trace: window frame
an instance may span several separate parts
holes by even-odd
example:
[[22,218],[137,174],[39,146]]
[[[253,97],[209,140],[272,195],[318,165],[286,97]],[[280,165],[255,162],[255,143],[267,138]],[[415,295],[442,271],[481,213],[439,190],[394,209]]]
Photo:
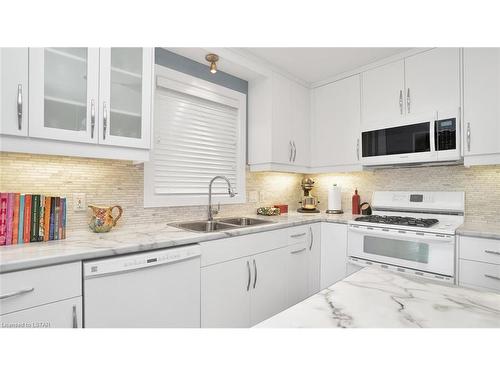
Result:
[[228,105],[238,109],[237,164],[236,170],[237,182],[237,193],[235,197],[213,195],[214,204],[237,204],[246,203],[246,138],[247,116],[247,95],[242,93],[175,70],[158,65],[155,66],[153,117],[151,136],[150,160],[144,163],[144,208],[161,207],[192,206],[208,205],[208,183],[206,193],[199,195],[163,195],[155,193],[154,178],[154,153],[156,128],[157,124],[155,106],[159,93],[159,87],[165,87],[186,94]]

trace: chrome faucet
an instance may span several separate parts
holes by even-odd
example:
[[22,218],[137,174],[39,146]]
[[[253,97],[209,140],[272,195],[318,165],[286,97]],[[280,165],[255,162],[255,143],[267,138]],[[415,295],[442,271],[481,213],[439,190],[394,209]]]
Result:
[[[224,176],[214,176],[216,177],[212,178],[209,184],[209,191],[208,212],[208,221],[213,221],[213,214],[217,214],[218,213],[218,209],[213,210],[212,205],[212,186],[213,182],[217,179],[222,179],[226,181],[228,185],[228,193],[230,197],[234,197],[235,195],[234,191],[228,178]],[[220,205],[219,208],[220,210]]]

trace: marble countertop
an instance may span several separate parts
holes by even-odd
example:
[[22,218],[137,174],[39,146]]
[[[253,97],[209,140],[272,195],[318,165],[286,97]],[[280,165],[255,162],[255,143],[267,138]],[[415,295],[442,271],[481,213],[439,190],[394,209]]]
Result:
[[[210,233],[200,233],[183,230],[170,226],[165,223],[150,225],[135,226],[131,228],[117,228],[107,233],[93,233],[88,230],[72,233],[70,238],[63,240],[44,242],[39,242],[0,247],[0,273],[56,264],[97,258],[165,248],[248,234],[323,221],[341,223],[345,223],[355,217],[351,214],[329,215],[324,213],[316,214],[307,214],[291,213],[286,215],[266,217],[259,216],[259,218],[268,219],[274,223],[270,224]],[[247,217],[256,217],[256,215],[241,215]]]
[[500,294],[482,292],[414,277],[406,276],[393,272],[371,267],[367,267],[311,297],[268,319],[255,326],[259,328],[376,328],[449,328],[500,327]]
[[500,222],[498,223],[489,223],[485,224],[471,223],[465,223],[457,229],[456,234],[464,236],[479,237],[483,238],[498,239],[500,240]]

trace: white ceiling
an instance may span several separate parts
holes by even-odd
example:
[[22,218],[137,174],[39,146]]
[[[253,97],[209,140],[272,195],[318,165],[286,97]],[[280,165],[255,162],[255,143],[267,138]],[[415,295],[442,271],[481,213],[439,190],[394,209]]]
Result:
[[326,47],[324,48],[245,48],[243,49],[266,61],[296,77],[306,82],[311,83],[317,82],[337,75],[390,56],[409,50],[411,48],[367,48],[363,47],[343,48]]

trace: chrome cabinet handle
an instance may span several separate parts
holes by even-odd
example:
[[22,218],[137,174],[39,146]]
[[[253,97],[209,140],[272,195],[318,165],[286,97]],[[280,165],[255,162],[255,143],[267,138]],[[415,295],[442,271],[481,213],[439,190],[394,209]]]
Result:
[[255,259],[253,259],[253,263],[255,276],[254,278],[253,289],[255,289],[257,281],[257,277],[258,273],[257,272],[257,268]]
[[295,254],[300,253],[306,250],[306,248],[303,248],[298,250],[292,251],[291,250],[290,254]]
[[106,139],[106,133],[107,129],[108,121],[107,107],[106,102],[103,102],[103,139]]
[[499,280],[500,282],[500,277],[492,275],[486,274],[484,274],[485,277],[490,278],[495,280]]
[[73,305],[72,310],[72,314],[73,328],[78,328],[77,314],[76,309],[76,305]]
[[251,282],[251,275],[250,264],[248,260],[247,263],[248,279],[247,286],[246,290],[249,291]]
[[291,235],[289,236],[293,238],[298,238],[306,235],[305,231],[304,233],[300,233]]
[[399,98],[400,112],[401,116],[403,113],[403,90],[400,90]]
[[93,98],[91,101],[91,136],[92,140],[94,138],[95,120],[95,102]]
[[292,160],[293,152],[293,147],[291,139],[289,142],[289,162],[293,161]]
[[311,239],[310,242],[309,251],[312,251],[312,247],[314,242],[314,234],[312,228],[313,227],[309,227],[310,235]]
[[407,113],[410,113],[411,98],[410,95],[410,90],[408,87],[407,92],[407,96],[406,100],[407,108]]
[[35,288],[32,287],[32,288],[23,289],[18,291],[2,295],[0,295],[0,300],[8,298],[25,294],[29,293],[34,291]]
[[467,125],[467,147],[469,152],[470,152],[471,140],[471,133],[470,122],[468,122]]
[[293,162],[295,162],[297,153],[297,150],[296,145],[294,141],[292,141],[293,147]]
[[357,142],[356,151],[357,155],[357,159],[359,162],[360,158],[360,153],[359,155],[360,147],[360,141],[358,137]]
[[500,252],[496,251],[489,250],[485,250],[484,252],[489,254],[500,255]]
[[18,130],[22,130],[23,107],[22,85],[21,84],[18,84],[17,99],[17,108],[18,126]]

